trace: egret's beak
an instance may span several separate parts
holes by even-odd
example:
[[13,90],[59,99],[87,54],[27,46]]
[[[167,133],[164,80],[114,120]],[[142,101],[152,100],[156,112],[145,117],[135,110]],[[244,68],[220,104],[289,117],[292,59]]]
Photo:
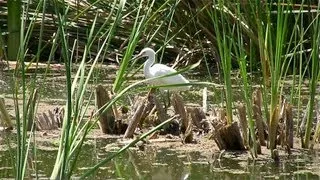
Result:
[[146,57],[145,53],[139,53],[139,54],[133,57],[132,60],[136,60],[141,58]]

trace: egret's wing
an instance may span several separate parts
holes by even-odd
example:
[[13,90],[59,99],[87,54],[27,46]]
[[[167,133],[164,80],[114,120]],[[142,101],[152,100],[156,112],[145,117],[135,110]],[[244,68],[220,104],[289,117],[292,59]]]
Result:
[[[156,80],[158,85],[165,85],[176,84],[180,84],[189,83],[189,81],[180,74],[177,74],[175,75],[161,78]],[[178,72],[176,70],[172,68],[162,64],[155,64],[150,68],[150,72],[151,72],[153,77],[157,77],[166,75]],[[172,89],[181,90],[185,90],[191,88],[188,86],[181,86],[179,87],[173,87],[171,88],[167,87],[162,88],[164,89]]]

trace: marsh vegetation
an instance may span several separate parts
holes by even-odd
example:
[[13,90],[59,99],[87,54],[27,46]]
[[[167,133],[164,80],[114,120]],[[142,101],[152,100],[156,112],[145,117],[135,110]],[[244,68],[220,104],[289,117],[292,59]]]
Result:
[[[224,176],[218,173],[225,159],[227,169],[234,170],[231,164],[241,157],[236,163],[242,164],[239,168],[245,177],[268,176],[279,171],[279,166],[283,165],[287,171],[281,171],[279,177],[300,176],[299,163],[303,162],[305,169],[317,162],[309,160],[317,156],[320,129],[318,100],[320,71],[319,51],[320,39],[319,2],[315,1],[193,1],[168,0],[164,1],[126,1],[122,0],[106,1],[62,1],[58,0],[16,1],[0,1],[0,68],[0,93],[4,95],[0,102],[1,131],[0,144],[5,158],[10,160],[7,166],[11,173],[0,176],[20,179],[27,177],[60,179],[101,177],[101,169],[107,168],[112,175],[106,177],[129,177],[130,171],[134,171],[134,177],[143,177],[140,172],[151,164],[139,168],[135,164],[137,153],[145,152],[145,156],[161,156],[165,154],[187,157],[180,166],[198,168],[197,162],[209,162],[199,171],[208,173],[206,177],[194,171],[180,170],[177,177],[172,174],[171,178],[182,178],[229,177],[229,170]],[[143,47],[151,47],[156,51],[158,62],[172,66],[190,79],[192,87],[188,92],[171,93],[169,105],[167,94],[156,90],[167,85],[148,85],[141,68],[144,61],[132,59]],[[254,173],[254,167],[261,168],[258,162],[270,162],[271,173]],[[50,168],[44,170],[40,161],[50,161]],[[41,160],[45,148],[52,158]],[[127,162],[118,160],[122,158],[130,160],[131,170],[126,171]],[[83,165],[88,157],[98,157],[88,165]],[[317,176],[318,169],[312,168],[312,177]],[[126,150],[131,147],[138,147],[133,153]],[[157,149],[163,149],[162,155],[156,155]],[[151,166],[159,162],[153,159]],[[198,152],[201,156],[193,159]]]

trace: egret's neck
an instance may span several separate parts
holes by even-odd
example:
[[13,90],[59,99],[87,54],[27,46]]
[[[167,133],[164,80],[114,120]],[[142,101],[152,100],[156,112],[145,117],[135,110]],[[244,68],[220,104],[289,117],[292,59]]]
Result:
[[150,73],[149,72],[149,71],[152,65],[154,64],[155,60],[155,55],[150,55],[152,56],[149,56],[147,60],[144,64],[144,73],[145,75]]

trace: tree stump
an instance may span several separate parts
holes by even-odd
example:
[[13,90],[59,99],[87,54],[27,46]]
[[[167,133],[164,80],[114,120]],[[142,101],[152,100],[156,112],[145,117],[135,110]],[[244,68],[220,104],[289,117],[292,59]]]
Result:
[[3,124],[3,126],[7,128],[8,129],[13,129],[13,124],[11,120],[10,116],[5,106],[5,102],[3,97],[0,97],[0,119],[2,120]]
[[259,89],[255,91],[253,97],[253,118],[254,118],[256,122],[256,126],[258,133],[258,138],[261,146],[266,146],[266,141],[265,143],[266,138],[264,134],[265,131],[264,124],[262,116],[262,112],[261,108],[262,104],[262,97],[261,92]]
[[191,143],[193,140],[192,124],[191,119],[188,118],[185,108],[185,103],[184,105],[183,99],[179,94],[175,93],[174,93],[171,98],[172,103],[176,114],[180,116],[182,122],[181,124],[181,128],[182,138],[184,143]]
[[137,126],[141,119],[142,115],[143,112],[146,106],[145,103],[146,99],[145,98],[140,101],[139,101],[136,109],[132,117],[131,119],[130,117],[130,121],[127,129],[124,135],[124,138],[133,138],[134,132]]
[[104,134],[114,134],[115,130],[115,116],[114,116],[112,108],[110,108],[107,110],[101,109],[104,105],[110,101],[110,97],[108,95],[107,91],[100,85],[99,84],[96,88],[96,96],[95,102],[96,100],[96,106],[98,110],[99,108],[99,126],[101,130]]
[[242,136],[244,141],[244,145],[248,147],[249,146],[248,135],[249,137],[248,132],[248,123],[246,115],[246,109],[243,103],[239,103],[237,106],[237,108],[239,115],[240,127],[242,132]]
[[226,123],[226,116],[225,118],[226,113],[225,113],[224,109],[221,109],[217,115],[215,112],[215,117],[212,117],[212,122],[214,129],[213,134],[213,138],[218,146],[220,150],[244,150],[246,149],[244,145],[242,137],[240,132],[239,127],[237,122],[233,122],[232,124],[228,125]]

